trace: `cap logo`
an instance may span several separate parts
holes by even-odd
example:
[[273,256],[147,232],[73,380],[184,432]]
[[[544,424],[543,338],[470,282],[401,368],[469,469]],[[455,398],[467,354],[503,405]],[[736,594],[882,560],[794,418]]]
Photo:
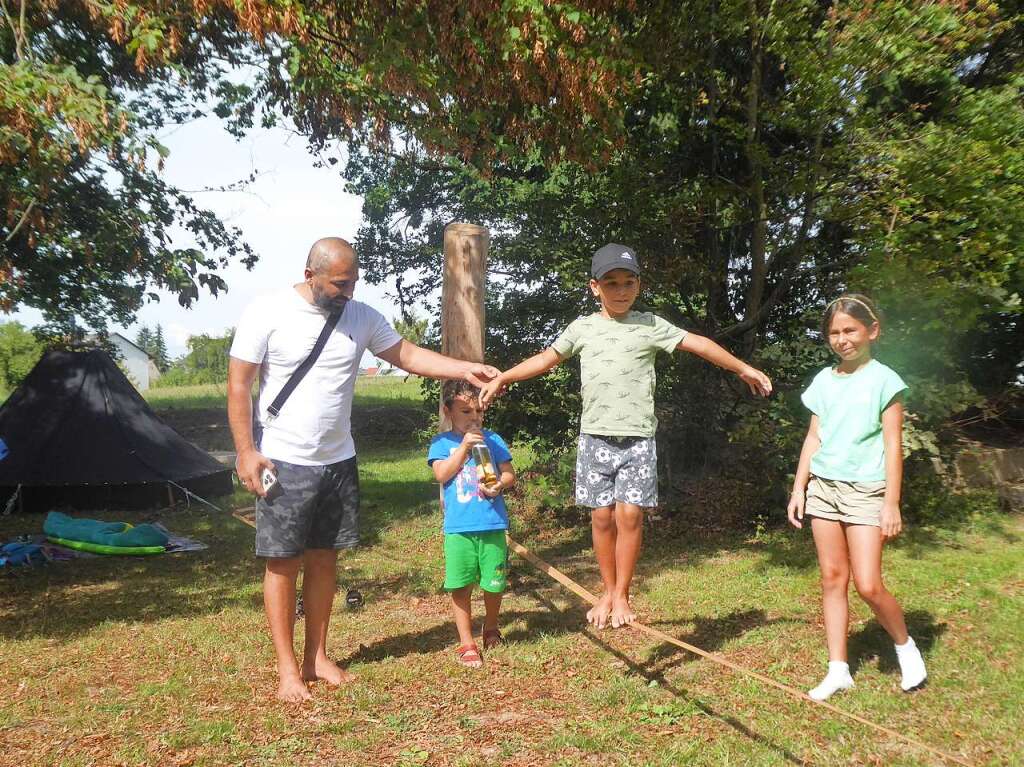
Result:
[[629,260],[633,260],[631,255],[627,252],[623,252],[621,256],[621,258],[627,259]]

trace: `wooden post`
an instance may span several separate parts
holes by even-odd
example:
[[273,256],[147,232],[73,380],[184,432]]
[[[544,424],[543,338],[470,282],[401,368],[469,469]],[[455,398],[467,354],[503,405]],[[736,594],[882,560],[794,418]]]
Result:
[[[486,261],[489,242],[489,231],[484,227],[467,223],[451,223],[444,230],[444,259],[441,325],[441,351],[444,355],[475,362],[484,362],[485,315],[484,300],[486,285]],[[439,411],[441,430],[448,428],[443,413]]]

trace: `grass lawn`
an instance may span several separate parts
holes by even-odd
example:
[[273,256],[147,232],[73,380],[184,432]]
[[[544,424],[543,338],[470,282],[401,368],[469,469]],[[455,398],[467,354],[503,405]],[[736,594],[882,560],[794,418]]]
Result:
[[[400,406],[413,407],[423,401],[420,392],[420,379],[415,376],[404,377],[388,376],[379,378],[357,377],[355,404],[365,406]],[[152,408],[159,410],[218,408],[226,408],[226,384],[201,384],[188,386],[150,389],[143,395]]]
[[[54,565],[0,581],[0,765],[480,765],[610,765],[937,764],[934,758],[633,632],[587,629],[580,601],[514,558],[513,588],[503,607],[507,645],[487,653],[484,670],[461,669],[454,661],[455,634],[446,597],[439,590],[442,567],[436,488],[429,481],[424,446],[385,446],[368,434],[359,440],[366,544],[343,558],[339,586],[361,588],[367,605],[357,612],[336,605],[328,649],[360,678],[342,690],[316,684],[311,705],[288,707],[276,702],[273,658],[262,614],[259,565],[251,554],[253,531],[229,515],[196,510],[162,514],[165,525],[210,544],[208,551],[143,559],[91,559]],[[837,705],[979,764],[1024,764],[1020,735],[1024,712],[1024,671],[1021,652],[1024,621],[1024,518],[979,512],[947,525],[914,529],[887,551],[887,580],[907,610],[910,626],[929,663],[930,685],[912,696],[900,693],[892,645],[861,602],[852,600],[851,653],[857,687],[833,699]],[[757,535],[706,533],[698,524],[669,519],[649,524],[634,599],[647,623],[801,689],[816,683],[825,663],[815,560],[809,535],[773,529]],[[518,538],[593,591],[599,583],[586,528],[544,533],[514,530]],[[0,517],[0,538],[40,529],[40,517]],[[247,506],[237,494],[228,505]]]

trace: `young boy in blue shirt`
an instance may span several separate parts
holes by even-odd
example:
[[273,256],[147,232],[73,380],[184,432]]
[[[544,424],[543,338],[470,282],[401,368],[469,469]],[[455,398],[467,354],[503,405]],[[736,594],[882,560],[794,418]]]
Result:
[[[508,514],[502,493],[514,485],[515,477],[507,444],[497,433],[482,428],[483,412],[478,389],[465,381],[451,379],[442,385],[443,412],[451,422],[451,430],[438,435],[430,443],[427,460],[443,490],[445,574],[444,588],[451,593],[456,625],[460,642],[457,653],[460,664],[473,668],[482,666],[482,655],[473,638],[471,604],[472,587],[478,583],[484,593],[485,615],[482,636],[484,651],[503,641],[498,626],[498,616],[506,580]],[[473,446],[485,444],[492,458],[493,482],[487,483],[472,454]]]
[[771,382],[762,372],[741,361],[713,341],[677,327],[655,315],[631,309],[640,292],[640,269],[636,252],[627,246],[611,243],[593,253],[589,288],[600,303],[600,311],[574,320],[549,348],[509,369],[481,387],[484,406],[511,383],[541,375],[574,355],[580,354],[583,404],[576,470],[576,503],[591,508],[593,545],[605,590],[598,603],[587,614],[587,620],[598,628],[625,626],[637,619],[629,603],[629,591],[642,540],[642,509],[657,506],[657,463],[655,437],[657,422],[654,411],[655,374],[654,361],[657,352],[687,351],[736,374],[755,393],[766,397],[771,391]]

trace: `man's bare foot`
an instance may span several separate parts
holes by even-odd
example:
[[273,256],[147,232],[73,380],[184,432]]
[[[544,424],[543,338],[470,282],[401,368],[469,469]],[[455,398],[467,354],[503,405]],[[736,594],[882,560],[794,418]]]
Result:
[[611,624],[613,628],[619,628],[633,623],[637,617],[632,610],[627,598],[623,597],[617,597],[612,600],[611,617]]
[[599,629],[605,628],[611,615],[612,601],[610,594],[606,594],[586,613],[587,621]]
[[281,676],[279,683],[278,695],[277,696],[279,700],[289,703],[300,703],[313,698],[303,681],[298,675],[289,674]]
[[324,657],[317,659],[312,667],[303,664],[302,678],[307,681],[321,680],[336,686],[351,682],[357,679],[355,675],[339,666],[328,658]]

